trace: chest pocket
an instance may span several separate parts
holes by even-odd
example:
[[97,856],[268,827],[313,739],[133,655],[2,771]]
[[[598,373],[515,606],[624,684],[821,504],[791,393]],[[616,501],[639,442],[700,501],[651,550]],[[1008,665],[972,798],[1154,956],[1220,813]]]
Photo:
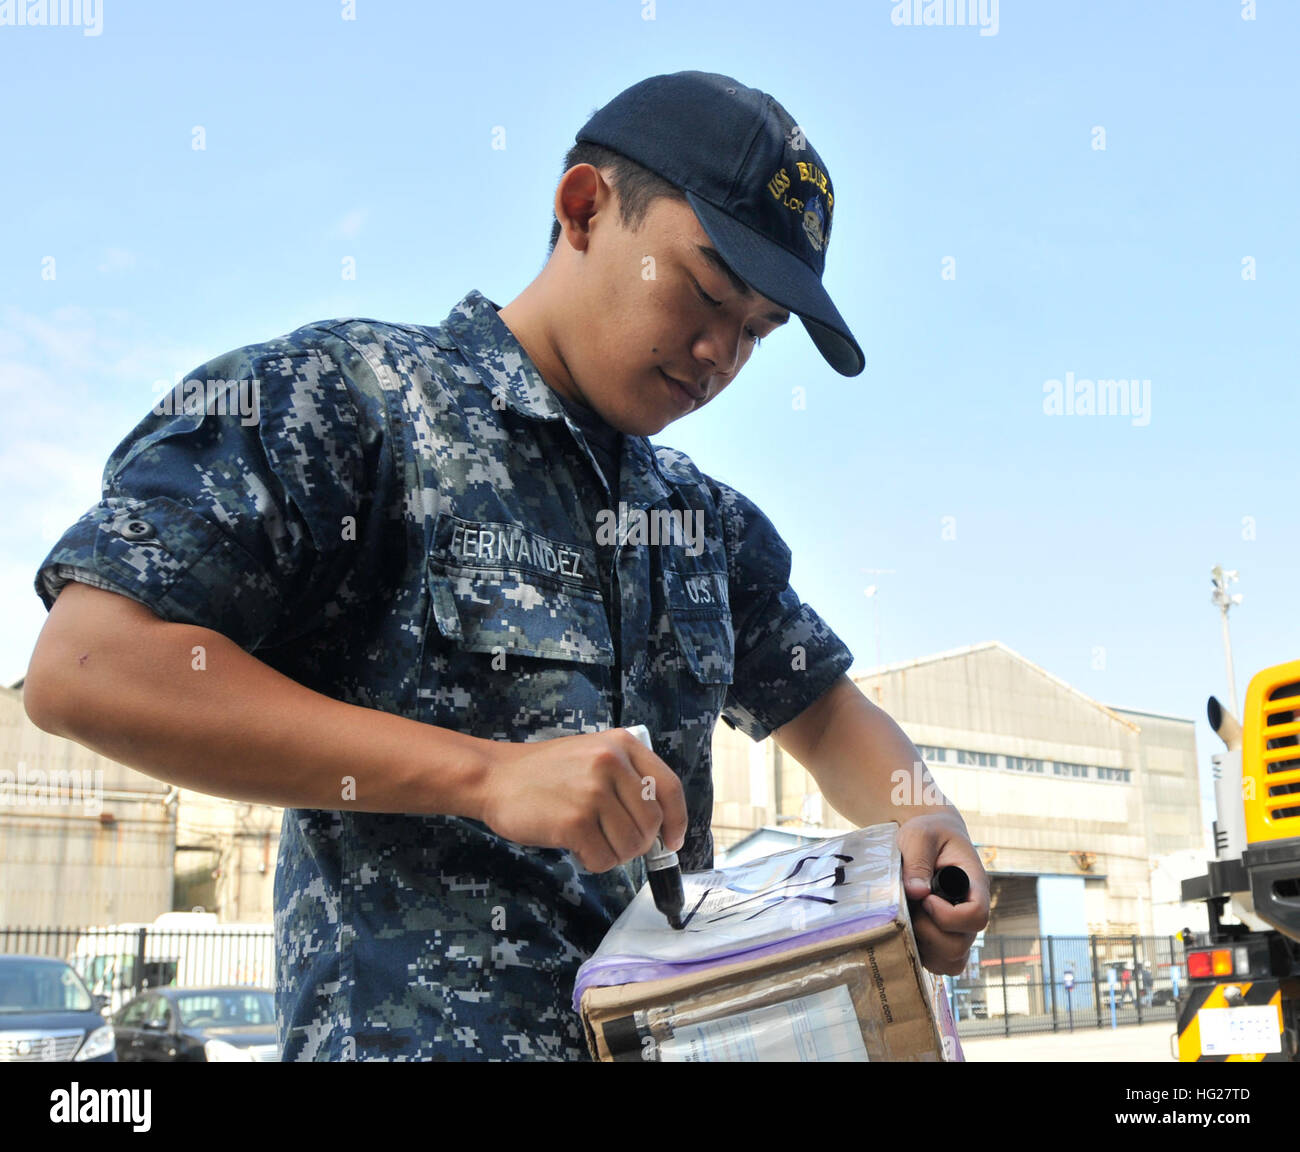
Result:
[[734,634],[729,602],[727,572],[715,570],[707,553],[695,558],[669,550],[665,557],[664,577],[666,602],[674,634],[684,662],[691,675],[702,684],[731,684],[734,676]]
[[476,569],[440,569],[431,562],[429,575],[433,617],[439,633],[465,651],[489,653],[502,652],[545,659],[613,665],[613,648],[604,605],[598,593],[588,593],[538,580],[533,574],[517,571],[488,574]]
[[610,685],[614,653],[605,605],[598,588],[594,557],[590,549],[538,535],[516,524],[464,521],[442,512],[435,526],[435,541],[426,565],[428,615],[422,643],[418,701],[421,720],[484,738],[522,742],[608,727]]
[[517,525],[468,522],[443,513],[435,530],[435,546],[427,564],[432,617],[441,636],[465,652],[504,653],[550,660],[613,665],[614,653],[606,612],[596,578],[595,557],[591,549],[543,537]]

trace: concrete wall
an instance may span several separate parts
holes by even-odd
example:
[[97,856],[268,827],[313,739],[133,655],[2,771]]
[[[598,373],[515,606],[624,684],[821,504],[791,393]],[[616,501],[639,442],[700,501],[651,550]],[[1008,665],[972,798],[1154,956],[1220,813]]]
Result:
[[41,731],[26,718],[19,689],[0,688],[0,927],[73,927],[120,922],[152,922],[159,914],[171,911],[177,897],[185,910],[197,905],[216,913],[220,922],[272,922],[273,887],[282,809],[236,802],[188,790],[172,791],[166,783],[108,759],[76,743]]
[[217,914],[219,922],[273,922],[273,887],[283,809],[231,800],[183,789],[179,805],[177,869],[182,876],[207,879],[205,887],[186,887],[186,903]]
[[1116,708],[1110,710],[1139,725],[1139,749],[1144,807],[1147,815],[1148,836],[1153,856],[1160,857],[1194,846],[1209,847],[1202,820],[1194,720]]
[[150,919],[171,908],[175,808],[163,803],[168,785],[107,759],[75,743],[41,731],[27,719],[19,690],[0,688],[0,926],[70,926]]

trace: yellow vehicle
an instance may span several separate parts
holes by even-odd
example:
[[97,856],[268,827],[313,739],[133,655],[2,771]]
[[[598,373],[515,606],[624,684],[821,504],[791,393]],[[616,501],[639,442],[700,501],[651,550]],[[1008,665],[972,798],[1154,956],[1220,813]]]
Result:
[[[1300,660],[1263,670],[1250,681],[1241,724],[1211,696],[1207,710],[1210,723],[1228,750],[1214,756],[1218,818],[1214,825],[1216,856],[1204,876],[1182,882],[1183,901],[1205,900],[1209,910],[1209,933],[1183,933],[1188,977],[1178,1001],[1178,1057],[1180,1061],[1300,1061]],[[1232,921],[1222,919],[1229,903]]]

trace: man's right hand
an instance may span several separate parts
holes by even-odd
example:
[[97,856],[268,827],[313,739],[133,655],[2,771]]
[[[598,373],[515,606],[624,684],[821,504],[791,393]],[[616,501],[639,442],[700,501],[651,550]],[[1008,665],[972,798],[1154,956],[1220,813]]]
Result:
[[215,630],[164,620],[133,598],[73,581],[58,595],[41,632],[24,684],[23,704],[34,725],[178,787],[252,803],[314,810],[463,816],[483,821],[498,834],[522,845],[568,849],[589,872],[606,871],[647,851],[658,832],[670,849],[681,847],[687,826],[682,784],[670,768],[625,729],[528,743],[494,741],[337,700],[295,682]]
[[658,834],[671,851],[682,848],[688,819],[681,781],[665,763],[623,727],[602,732],[526,743],[497,742],[483,784],[481,820],[498,835],[525,846],[559,848],[572,852],[587,872],[602,873],[647,852]]

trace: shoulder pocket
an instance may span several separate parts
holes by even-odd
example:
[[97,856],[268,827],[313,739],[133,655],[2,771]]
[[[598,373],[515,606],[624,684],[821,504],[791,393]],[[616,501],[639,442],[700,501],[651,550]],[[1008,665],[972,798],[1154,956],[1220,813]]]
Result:
[[111,479],[149,449],[170,438],[191,435],[199,430],[207,416],[205,411],[175,401],[173,410],[173,393],[159,401],[154,408],[114,450],[107,463],[106,476]]
[[690,567],[681,560],[673,560],[664,566],[666,600],[673,630],[684,660],[692,675],[703,684],[731,684],[734,676],[734,635],[728,597],[727,573]]

